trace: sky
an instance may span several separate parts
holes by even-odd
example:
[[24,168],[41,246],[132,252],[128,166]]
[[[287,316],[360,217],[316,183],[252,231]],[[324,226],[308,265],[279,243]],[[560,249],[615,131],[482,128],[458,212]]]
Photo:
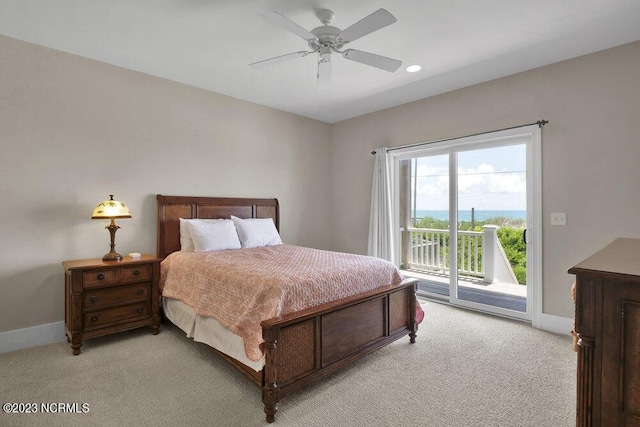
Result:
[[[526,210],[526,144],[467,151],[458,153],[458,210],[469,210],[473,207],[477,210]],[[448,155],[439,155],[418,158],[417,177],[416,210],[447,210],[449,206],[449,196]]]

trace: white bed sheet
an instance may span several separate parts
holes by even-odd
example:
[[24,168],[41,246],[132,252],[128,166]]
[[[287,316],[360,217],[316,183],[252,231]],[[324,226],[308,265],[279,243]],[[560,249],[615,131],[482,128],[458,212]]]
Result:
[[230,331],[214,318],[203,317],[198,315],[191,307],[178,300],[170,298],[163,297],[163,307],[165,316],[173,323],[185,332],[187,336],[195,341],[204,343],[233,358],[256,371],[261,371],[265,363],[264,357],[258,361],[252,361],[246,356],[243,339]]

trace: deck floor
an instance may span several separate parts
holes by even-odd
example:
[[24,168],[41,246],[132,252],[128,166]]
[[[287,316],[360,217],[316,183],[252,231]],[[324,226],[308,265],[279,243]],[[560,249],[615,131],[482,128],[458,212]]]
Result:
[[[476,279],[461,277],[459,281],[458,298],[464,300],[520,312],[526,313],[526,303],[527,287],[524,285],[502,282],[488,284]],[[432,274],[410,270],[402,270],[405,276],[418,278],[420,281],[418,285],[418,294],[422,293],[426,296],[436,297],[440,296],[449,298],[449,275]]]

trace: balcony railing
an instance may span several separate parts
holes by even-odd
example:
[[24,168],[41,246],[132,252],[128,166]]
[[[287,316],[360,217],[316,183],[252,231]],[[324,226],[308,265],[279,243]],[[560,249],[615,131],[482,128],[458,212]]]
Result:
[[[458,231],[458,274],[469,277],[482,278],[484,282],[492,283],[496,280],[494,267],[496,258],[500,251],[500,243],[497,237],[497,231],[499,227],[492,225],[482,226],[483,231],[479,232],[473,231]],[[409,269],[448,275],[450,270],[449,247],[449,230],[422,228],[408,228],[409,240],[409,245],[406,257],[406,263]]]

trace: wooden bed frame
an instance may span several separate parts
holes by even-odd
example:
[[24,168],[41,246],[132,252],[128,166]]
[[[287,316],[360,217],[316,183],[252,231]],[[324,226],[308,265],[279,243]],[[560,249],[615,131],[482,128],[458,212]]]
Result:
[[[267,320],[262,322],[262,335],[265,342],[265,367],[259,372],[216,350],[218,354],[262,389],[262,397],[267,422],[274,422],[280,399],[340,369],[344,366],[404,336],[409,335],[411,344],[415,342],[417,329],[416,314],[416,279],[408,279],[393,287],[369,292]],[[272,218],[279,230],[279,206],[276,199],[195,197],[157,195],[158,220],[157,225],[157,255],[162,258],[180,249],[179,218],[228,218],[232,215],[242,218]]]

